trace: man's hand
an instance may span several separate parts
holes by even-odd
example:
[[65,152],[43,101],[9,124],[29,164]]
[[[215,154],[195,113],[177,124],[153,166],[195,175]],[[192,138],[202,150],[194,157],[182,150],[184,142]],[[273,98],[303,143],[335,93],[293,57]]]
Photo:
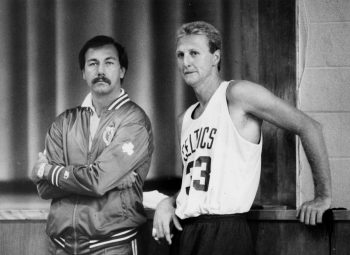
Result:
[[171,227],[169,227],[173,224],[179,231],[182,231],[182,228],[178,219],[176,215],[175,214],[175,208],[173,205],[173,197],[169,197],[171,198],[166,198],[161,201],[157,206],[154,217],[153,222],[152,236],[157,242],[161,239],[165,239],[168,243],[169,244],[171,244],[171,240],[172,236],[171,231]]
[[35,184],[39,182],[41,180],[39,172],[43,170],[44,165],[48,163],[48,162],[45,151],[43,152],[39,152],[37,160],[32,170],[31,178],[32,180]]
[[328,198],[324,198],[316,197],[314,200],[303,203],[297,211],[297,217],[299,217],[300,222],[304,223],[307,225],[315,225],[318,223],[322,223],[322,218],[323,214],[326,210],[330,208],[331,204],[331,199],[327,197]]
[[134,183],[136,182],[136,179],[137,173],[133,171],[129,173],[126,176],[120,180],[117,186],[117,189],[121,190],[124,189],[131,188]]

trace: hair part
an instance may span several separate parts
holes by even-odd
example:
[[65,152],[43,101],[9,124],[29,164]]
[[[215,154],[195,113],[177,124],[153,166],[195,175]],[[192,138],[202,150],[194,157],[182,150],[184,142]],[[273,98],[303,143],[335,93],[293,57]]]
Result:
[[[118,55],[119,62],[121,67],[125,69],[125,74],[128,68],[128,59],[127,54],[125,48],[111,37],[103,35],[99,35],[94,37],[87,41],[81,49],[79,53],[79,65],[81,70],[83,70],[85,66],[85,55],[88,50],[92,48],[98,48],[107,45],[112,45],[116,48]],[[123,78],[120,79],[123,80]]]
[[[207,37],[208,41],[209,52],[213,54],[216,50],[220,50],[221,52],[222,44],[222,40],[220,32],[212,25],[206,22],[202,21],[196,21],[194,22],[186,23],[181,26],[178,30],[177,33],[176,40],[178,43],[178,40],[184,36],[189,35],[204,35]],[[218,64],[218,70],[220,70],[221,62],[221,58]]]

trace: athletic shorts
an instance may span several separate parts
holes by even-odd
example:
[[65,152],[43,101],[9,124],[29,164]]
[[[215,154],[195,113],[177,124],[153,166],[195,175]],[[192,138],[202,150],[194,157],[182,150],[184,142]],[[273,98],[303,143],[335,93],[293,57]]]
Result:
[[203,215],[187,219],[181,221],[182,231],[175,231],[170,250],[170,255],[251,255],[255,254],[250,230],[246,220],[245,214],[232,214],[230,215]]

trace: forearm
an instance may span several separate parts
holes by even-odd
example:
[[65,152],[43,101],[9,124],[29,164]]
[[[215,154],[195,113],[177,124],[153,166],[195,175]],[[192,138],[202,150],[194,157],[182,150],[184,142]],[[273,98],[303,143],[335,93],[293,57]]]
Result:
[[50,184],[49,182],[45,181],[41,181],[37,183],[37,189],[38,193],[41,198],[46,200],[48,199],[61,198],[69,195],[71,194],[61,189]]
[[321,125],[315,121],[312,124],[313,128],[308,130],[306,134],[301,134],[300,136],[304,150],[310,165],[312,171],[315,188],[315,196],[325,198],[331,198],[332,194],[331,185],[331,177],[329,163],[328,155],[322,131]]
[[45,168],[44,180],[47,180],[50,184],[63,190],[69,193],[95,197],[99,197],[104,195],[108,191],[115,188],[119,189],[123,189],[123,182],[129,183],[124,179],[133,174],[132,172],[137,173],[138,178],[141,183],[145,180],[141,178],[146,175],[149,168],[150,161],[150,157],[145,154],[144,156],[140,157],[131,165],[122,164],[122,166],[116,162],[113,165],[105,166],[98,161],[91,165],[77,165],[61,166],[49,164]]

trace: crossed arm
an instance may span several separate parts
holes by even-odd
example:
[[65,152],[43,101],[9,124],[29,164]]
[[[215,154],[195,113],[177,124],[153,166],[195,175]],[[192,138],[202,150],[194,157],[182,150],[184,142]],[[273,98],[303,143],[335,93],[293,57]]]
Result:
[[[73,194],[53,185],[47,180],[49,171],[51,167],[49,163],[47,158],[46,151],[38,153],[38,157],[36,163],[33,168],[31,178],[35,184],[36,183],[38,193],[42,199],[51,199],[64,197]],[[134,171],[131,172],[126,174],[123,178],[119,180],[116,188],[120,190],[131,188],[136,181],[138,174]],[[38,173],[39,169],[43,166],[44,168],[43,177],[39,178]]]
[[[152,152],[152,137],[150,131],[142,125],[135,123],[129,123],[117,130],[116,136],[111,143],[90,165],[70,164],[66,162],[66,152],[63,147],[63,140],[61,130],[53,125],[49,131],[46,140],[47,157],[43,154],[39,154],[37,162],[33,168],[32,175],[33,182],[37,184],[38,191],[40,196],[45,199],[64,197],[71,194],[78,194],[90,196],[101,196],[106,192],[112,189],[123,189],[128,187],[135,182],[142,184],[146,176],[148,169],[143,163],[150,160],[150,156]],[[133,151],[131,155],[123,151],[123,145],[130,142],[134,147]],[[38,172],[44,163],[44,172],[41,178]]]

